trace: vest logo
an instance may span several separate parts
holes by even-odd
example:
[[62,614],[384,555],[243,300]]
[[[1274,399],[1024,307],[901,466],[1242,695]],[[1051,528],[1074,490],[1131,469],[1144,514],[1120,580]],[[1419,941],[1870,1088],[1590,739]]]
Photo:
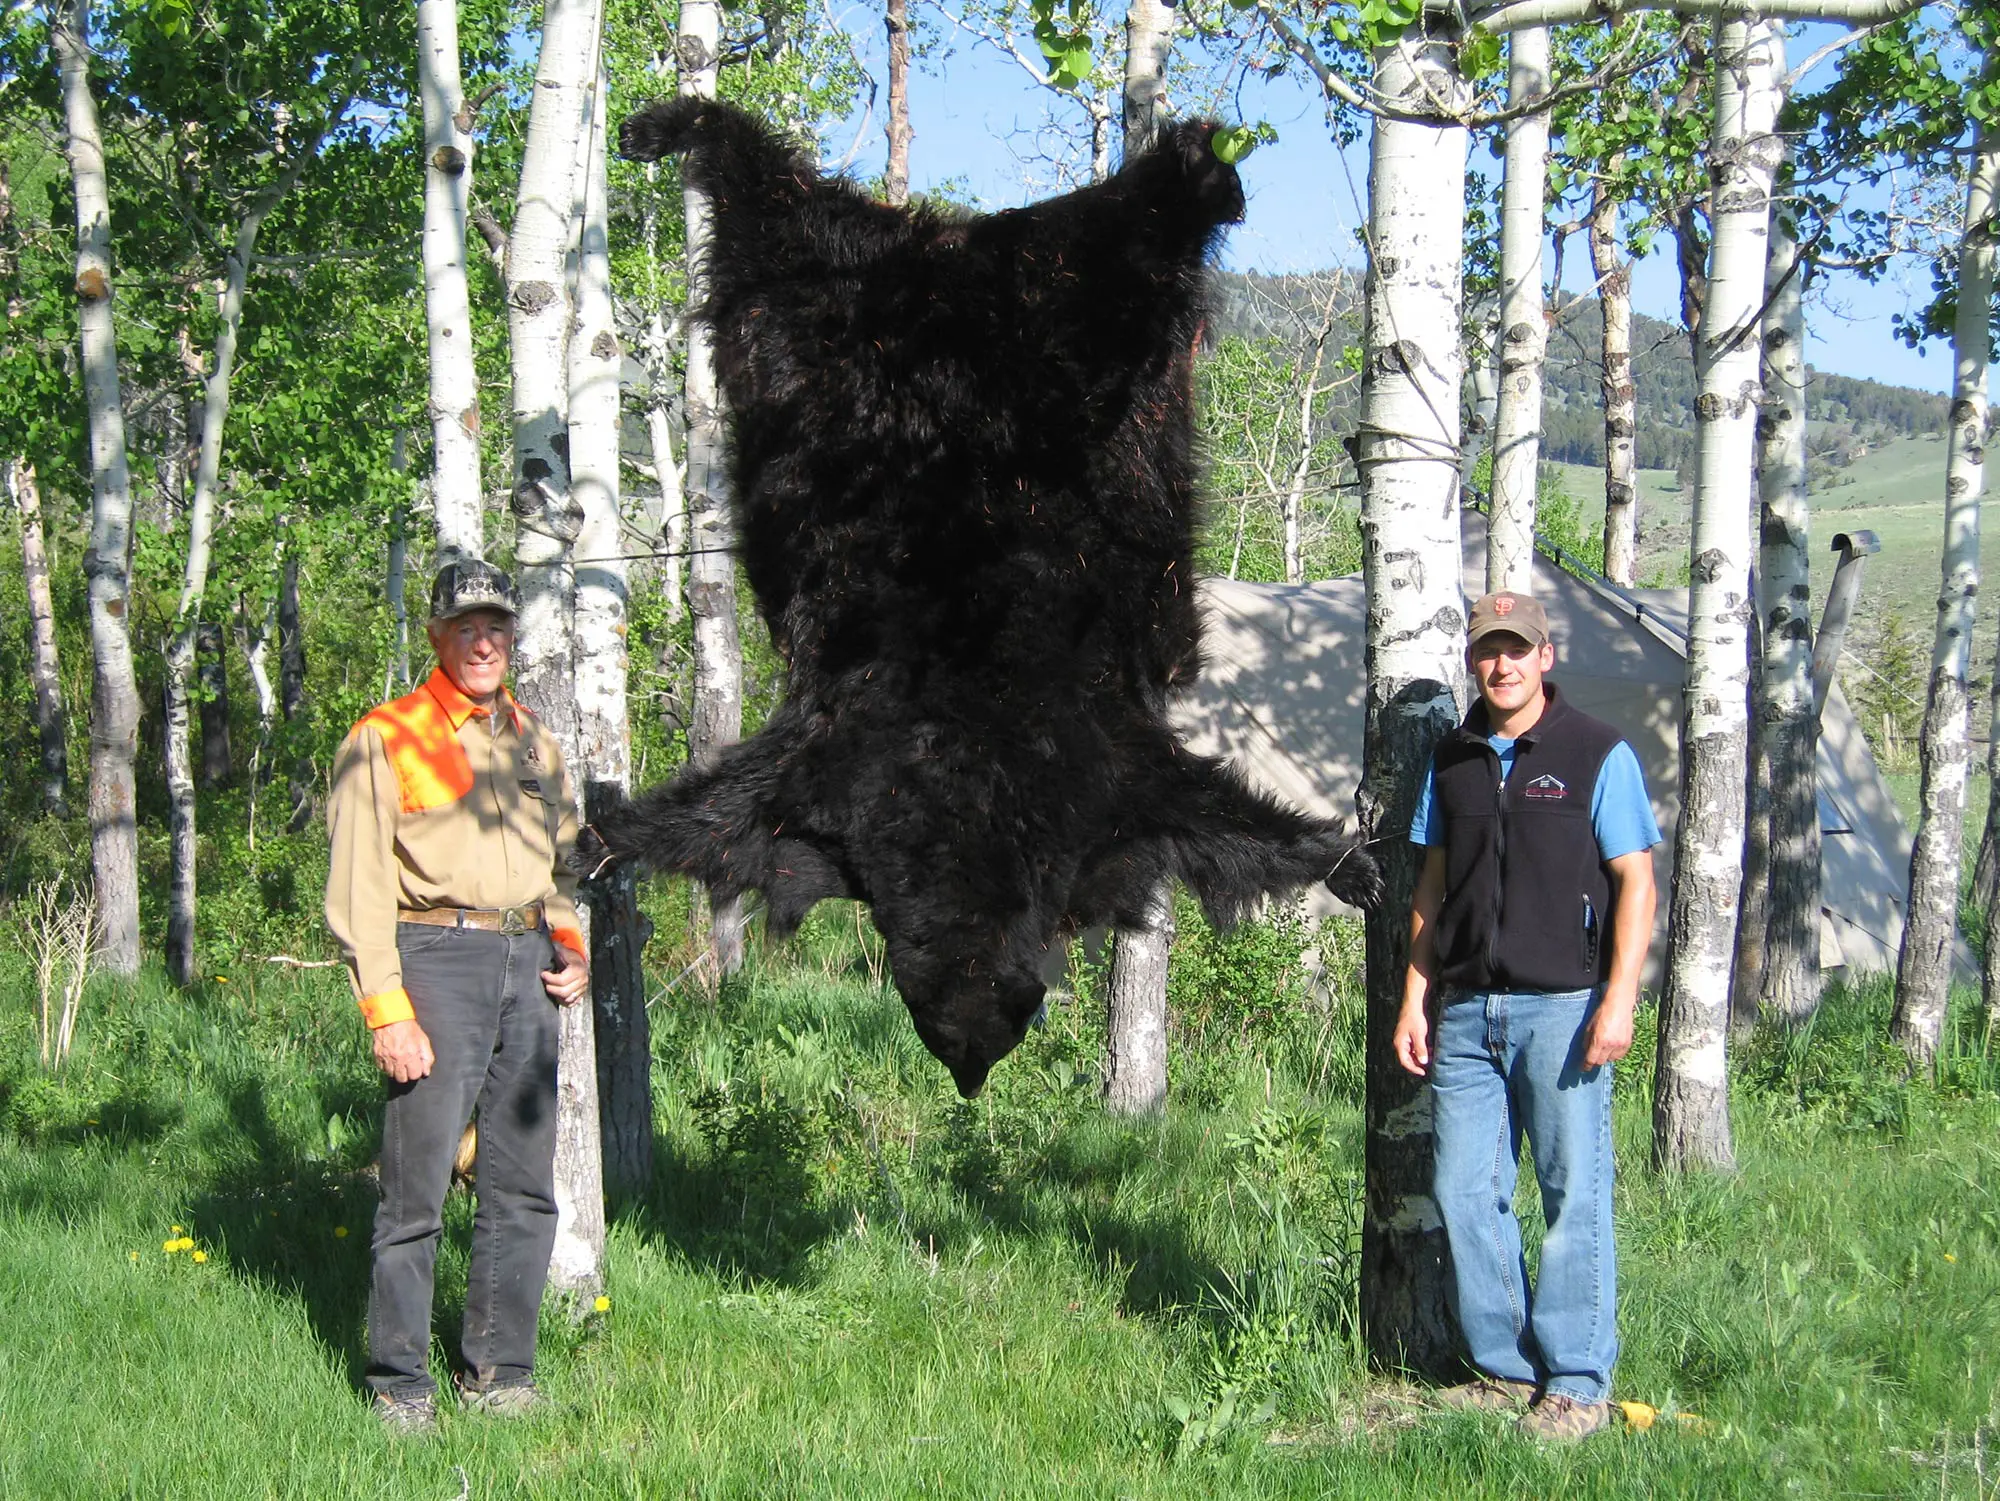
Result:
[[1552,774],[1546,773],[1531,780],[1524,789],[1524,796],[1533,799],[1561,799],[1567,796],[1567,785]]

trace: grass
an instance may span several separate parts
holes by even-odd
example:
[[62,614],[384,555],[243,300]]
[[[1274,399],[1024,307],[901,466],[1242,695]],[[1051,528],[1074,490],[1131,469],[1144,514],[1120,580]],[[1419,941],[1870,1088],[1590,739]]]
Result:
[[[357,1396],[378,1093],[348,997],[324,976],[250,977],[176,994],[151,975],[127,992],[94,991],[70,1070],[51,1080],[35,1069],[22,973],[0,976],[0,1432],[0,1496],[1134,1496],[1995,1496],[1974,1462],[2000,1418],[2000,1073],[1960,1012],[1940,1081],[1908,1081],[1883,1044],[1885,989],[1836,994],[1809,1036],[1761,1039],[1737,1061],[1737,1175],[1660,1180],[1646,1170],[1646,1060],[1622,1071],[1617,1105],[1623,1344],[1617,1394],[1690,1416],[1549,1455],[1521,1444],[1497,1420],[1433,1416],[1359,1358],[1354,1330],[1359,1169],[1358,1019],[1351,994],[1314,1003],[1269,932],[1202,948],[1206,993],[1182,1003],[1171,1116],[1157,1126],[1109,1121],[1095,1104],[1098,1008],[1063,998],[978,1103],[957,1102],[855,943],[851,915],[837,908],[710,1005],[673,999],[655,1006],[659,1167],[652,1194],[617,1218],[608,1250],[609,1312],[544,1315],[543,1374],[555,1411],[517,1426],[448,1417],[436,1444],[393,1447]],[[449,1205],[437,1329],[447,1345],[462,1294],[469,1200]],[[179,1224],[209,1259],[161,1250]]]

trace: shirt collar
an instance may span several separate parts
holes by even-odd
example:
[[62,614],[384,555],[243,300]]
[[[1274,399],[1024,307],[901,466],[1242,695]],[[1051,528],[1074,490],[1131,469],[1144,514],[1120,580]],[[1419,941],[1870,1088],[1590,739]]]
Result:
[[[425,687],[446,714],[454,732],[459,731],[470,717],[487,717],[489,711],[471,700],[440,666],[435,667]],[[518,732],[520,728],[520,710],[510,691],[503,684],[499,697],[508,707],[510,724]]]

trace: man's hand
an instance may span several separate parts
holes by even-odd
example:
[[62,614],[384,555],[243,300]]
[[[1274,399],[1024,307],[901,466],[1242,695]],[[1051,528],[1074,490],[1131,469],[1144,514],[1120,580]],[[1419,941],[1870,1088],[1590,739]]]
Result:
[[405,1019],[374,1029],[371,1034],[374,1058],[384,1074],[397,1083],[410,1083],[429,1075],[435,1063],[433,1049],[426,1033],[415,1019]]
[[567,1006],[574,1004],[589,991],[589,974],[587,958],[562,944],[558,943],[553,945],[560,968],[541,972],[540,976],[551,999],[558,1005]]
[[1582,1068],[1586,1070],[1623,1059],[1633,1044],[1636,996],[1615,997],[1607,992],[1584,1029]]
[[1412,1006],[1406,1003],[1401,1010],[1393,1038],[1393,1046],[1396,1058],[1405,1070],[1419,1077],[1425,1076],[1430,1058],[1428,1047],[1428,1018],[1422,1005]]

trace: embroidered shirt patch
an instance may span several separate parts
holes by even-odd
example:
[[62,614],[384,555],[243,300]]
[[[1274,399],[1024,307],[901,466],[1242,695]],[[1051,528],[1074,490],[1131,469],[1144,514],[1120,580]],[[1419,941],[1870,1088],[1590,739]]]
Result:
[[1567,796],[1567,785],[1552,774],[1546,773],[1531,780],[1523,790],[1525,797],[1543,799],[1560,799]]

